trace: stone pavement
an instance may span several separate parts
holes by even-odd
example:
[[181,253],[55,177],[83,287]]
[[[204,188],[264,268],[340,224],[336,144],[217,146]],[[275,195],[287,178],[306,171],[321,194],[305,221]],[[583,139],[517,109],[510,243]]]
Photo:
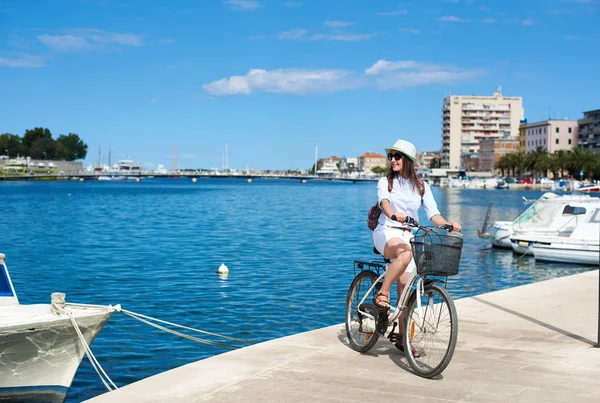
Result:
[[450,365],[438,379],[428,380],[414,375],[403,355],[387,340],[381,340],[368,354],[360,354],[347,347],[344,325],[337,325],[262,343],[189,364],[143,380],[87,401],[92,403],[141,402],[386,402],[408,401],[413,402],[600,402],[600,348],[595,348],[598,334],[598,270],[518,287],[456,301],[459,319],[459,336],[456,351]]

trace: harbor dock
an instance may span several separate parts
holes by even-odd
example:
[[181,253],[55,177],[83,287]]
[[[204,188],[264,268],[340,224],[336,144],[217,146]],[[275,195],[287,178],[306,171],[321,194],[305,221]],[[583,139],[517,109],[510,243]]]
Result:
[[397,401],[426,402],[600,402],[600,348],[595,347],[598,340],[598,270],[461,299],[456,301],[459,319],[459,338],[454,357],[448,367],[438,379],[430,380],[413,375],[404,355],[384,338],[367,354],[359,354],[348,347],[343,323],[333,326],[269,341],[195,362],[148,378],[88,400],[92,403],[159,402],[346,402],[350,401],[373,402]]

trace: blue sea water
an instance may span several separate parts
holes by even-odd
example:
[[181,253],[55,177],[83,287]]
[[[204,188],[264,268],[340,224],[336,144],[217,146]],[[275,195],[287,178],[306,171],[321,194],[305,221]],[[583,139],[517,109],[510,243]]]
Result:
[[[7,263],[21,303],[48,303],[52,292],[66,292],[67,301],[100,304],[121,304],[125,309],[197,328],[258,342],[343,322],[345,295],[354,274],[352,266],[353,259],[369,260],[377,258],[372,254],[372,233],[366,226],[367,210],[376,201],[376,184],[327,181],[272,180],[206,179],[193,183],[188,179],[149,179],[142,182],[0,182],[1,220],[0,252],[7,254]],[[543,192],[432,188],[441,213],[450,220],[462,222],[465,241],[460,274],[449,281],[450,294],[459,298],[585,271],[594,267],[537,263],[531,258],[520,258],[507,251],[493,250],[477,236],[490,201],[494,201],[493,220],[512,220],[520,213],[522,197],[537,199]],[[221,348],[196,343],[154,329],[116,312],[93,344],[91,349],[116,384],[122,386],[163,371],[227,351]],[[85,357],[71,387],[67,402],[79,402],[106,391]],[[215,272],[222,262],[231,270],[225,281]]]

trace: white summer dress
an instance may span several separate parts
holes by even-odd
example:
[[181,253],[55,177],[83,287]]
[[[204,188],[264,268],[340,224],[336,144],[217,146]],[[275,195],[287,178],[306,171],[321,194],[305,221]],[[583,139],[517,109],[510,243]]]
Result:
[[[418,210],[420,206],[423,206],[429,219],[438,214],[440,214],[428,183],[424,182],[424,194],[422,198],[418,189],[414,190],[410,180],[405,179],[398,175],[394,178],[393,183],[392,191],[388,193],[388,180],[386,176],[379,180],[377,185],[378,203],[385,199],[389,200],[393,211],[399,212],[418,220]],[[394,221],[389,218],[382,212],[379,219],[378,224],[373,233],[374,246],[382,255],[387,241],[392,238],[400,238],[406,243],[410,245],[410,240],[413,236],[411,228],[401,223]],[[414,267],[414,261],[412,261],[407,268],[407,272],[411,272]],[[398,227],[410,229],[409,231],[399,229]]]

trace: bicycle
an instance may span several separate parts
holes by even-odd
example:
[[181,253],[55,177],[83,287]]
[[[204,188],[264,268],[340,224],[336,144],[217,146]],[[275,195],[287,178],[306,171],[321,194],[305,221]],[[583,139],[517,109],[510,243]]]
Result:
[[[451,234],[452,226],[448,224],[438,227],[423,227],[410,217],[406,217],[405,223],[417,229],[414,236],[410,241],[416,268],[411,275],[395,306],[385,311],[375,305],[374,300],[380,288],[391,260],[384,258],[383,262],[371,261],[372,262],[354,261],[355,277],[350,286],[346,300],[346,332],[351,348],[362,353],[368,352],[377,342],[380,336],[385,336],[390,323],[394,324],[387,338],[393,342],[399,338],[394,332],[396,325],[395,321],[404,313],[404,330],[402,339],[405,355],[410,366],[417,375],[427,378],[433,378],[441,374],[451,361],[456,345],[458,329],[458,321],[456,309],[452,298],[446,290],[447,277],[458,274],[463,242],[462,235]],[[375,254],[380,253],[374,248]]]

